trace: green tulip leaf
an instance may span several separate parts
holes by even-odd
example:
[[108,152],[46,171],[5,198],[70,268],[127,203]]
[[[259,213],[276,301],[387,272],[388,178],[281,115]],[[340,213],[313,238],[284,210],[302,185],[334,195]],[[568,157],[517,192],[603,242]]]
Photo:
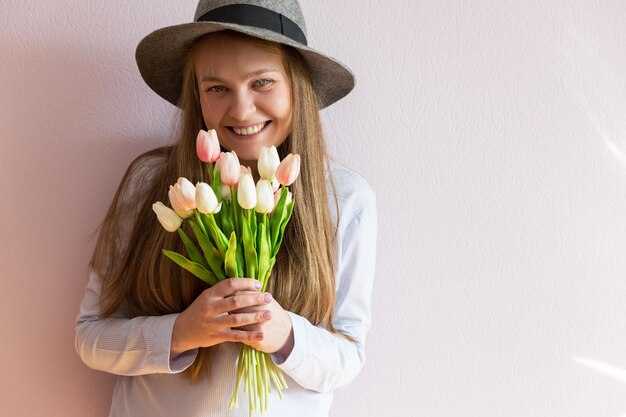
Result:
[[177,264],[194,275],[199,278],[211,285],[216,285],[218,281],[217,277],[213,273],[209,271],[202,265],[198,263],[191,261],[178,253],[162,249],[162,253]]
[[215,168],[213,174],[212,183],[211,181],[211,186],[217,198],[218,202],[222,202],[221,191],[221,186],[220,173],[219,169]]
[[286,212],[283,220],[280,225],[278,233],[275,237],[276,241],[272,241],[272,257],[275,257],[279,250],[281,246],[284,235],[284,231],[293,213],[295,202],[295,197],[286,205]]
[[283,186],[281,189],[281,193],[272,213],[270,221],[270,237],[273,247],[275,245],[282,221],[284,220],[286,204],[286,200],[289,192],[287,188]]
[[194,263],[200,264],[206,267],[208,265],[202,254],[200,252],[195,245],[185,233],[182,228],[178,228],[177,231],[183,242],[187,251],[188,255]]
[[[239,277],[244,277],[245,260],[244,259],[243,246],[242,242],[236,246],[236,250],[235,257],[236,255],[237,275]],[[243,225],[246,222],[242,223],[242,227],[243,229]]]
[[[265,223],[260,223],[258,233],[258,249],[259,247],[258,256],[258,269],[259,279],[264,279],[266,275],[269,268],[270,249],[269,246],[269,237],[267,232]],[[265,281],[262,281],[264,288],[266,284]]]
[[260,215],[255,212],[255,211],[251,211],[250,214],[249,220],[251,236],[253,244],[256,250],[257,223],[257,216]]
[[225,257],[225,270],[228,277],[238,277],[238,271],[236,257],[237,246],[236,237],[236,233],[232,232],[229,241],[229,245]]
[[191,219],[189,222],[203,251],[205,259],[212,270],[219,280],[225,279],[226,275],[223,270],[224,264],[223,256],[219,252],[212,244],[208,238],[201,232],[198,225]]
[[[243,231],[243,241],[245,261],[246,273],[246,277],[253,278],[257,278],[257,268],[258,270],[257,254],[255,248],[255,239],[252,235],[250,230],[250,226],[248,222],[245,221]],[[254,213],[253,215],[250,217],[254,217]]]
[[218,226],[215,219],[212,214],[208,214],[206,217],[208,223],[207,228],[217,248],[223,256],[224,256],[229,244],[226,236]]
[[223,232],[226,236],[230,236],[233,231],[234,231],[234,227],[233,223],[231,219],[231,211],[230,207],[232,203],[226,200],[222,204],[221,214],[222,228]]

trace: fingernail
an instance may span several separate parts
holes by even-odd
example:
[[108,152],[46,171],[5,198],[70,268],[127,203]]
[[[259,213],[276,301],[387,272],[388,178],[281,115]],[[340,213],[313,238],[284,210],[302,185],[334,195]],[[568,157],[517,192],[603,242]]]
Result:
[[260,289],[262,286],[261,282],[257,281],[255,283],[255,287],[256,289]]
[[263,333],[259,333],[256,335],[256,339],[258,340],[262,340],[263,338]]
[[263,313],[263,318],[266,319],[270,319],[271,317],[271,312],[267,311]]
[[270,293],[265,293],[264,296],[264,301],[265,303],[269,303],[272,299],[272,297]]

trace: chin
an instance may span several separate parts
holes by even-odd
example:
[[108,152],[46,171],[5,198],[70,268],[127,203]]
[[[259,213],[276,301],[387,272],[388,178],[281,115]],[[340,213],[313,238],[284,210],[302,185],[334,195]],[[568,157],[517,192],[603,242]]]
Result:
[[260,146],[248,146],[244,148],[241,147],[232,149],[236,152],[239,161],[254,161],[258,160],[260,153]]

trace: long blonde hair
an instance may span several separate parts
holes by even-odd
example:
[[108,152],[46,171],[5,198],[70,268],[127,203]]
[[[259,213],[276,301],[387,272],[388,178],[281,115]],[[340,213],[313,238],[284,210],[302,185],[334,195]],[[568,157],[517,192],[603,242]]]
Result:
[[[206,286],[202,281],[183,270],[161,254],[162,247],[185,254],[184,247],[177,235],[164,232],[151,209],[152,202],[167,201],[167,188],[183,175],[193,182],[208,181],[206,168],[196,157],[195,142],[198,131],[205,128],[199,102],[194,58],[199,40],[190,51],[184,71],[178,141],[175,146],[155,149],[140,156],[132,162],[123,178],[105,218],[99,228],[100,232],[90,265],[102,278],[101,315],[105,317],[120,313],[129,317],[178,313],[188,307]],[[318,99],[313,88],[306,63],[301,55],[293,48],[228,31],[205,35],[236,37],[282,57],[292,88],[292,133],[278,149],[282,158],[289,153],[301,154],[301,175],[291,188],[297,200],[292,218],[286,229],[283,244],[278,254],[268,289],[284,309],[306,317],[312,323],[337,333],[332,325],[335,296],[334,252],[336,225],[332,223],[329,206],[329,193],[337,209],[336,195],[328,164],[329,158],[320,120]],[[210,363],[210,348],[203,348],[186,374],[195,382]]]

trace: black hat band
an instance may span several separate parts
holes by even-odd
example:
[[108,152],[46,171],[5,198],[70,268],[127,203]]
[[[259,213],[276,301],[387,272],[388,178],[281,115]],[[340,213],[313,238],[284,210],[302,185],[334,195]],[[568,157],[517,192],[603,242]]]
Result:
[[235,4],[219,7],[211,10],[198,18],[197,21],[229,23],[266,29],[286,36],[291,39],[304,45],[307,45],[307,40],[305,35],[298,25],[287,17],[268,9],[254,5],[242,4]]

